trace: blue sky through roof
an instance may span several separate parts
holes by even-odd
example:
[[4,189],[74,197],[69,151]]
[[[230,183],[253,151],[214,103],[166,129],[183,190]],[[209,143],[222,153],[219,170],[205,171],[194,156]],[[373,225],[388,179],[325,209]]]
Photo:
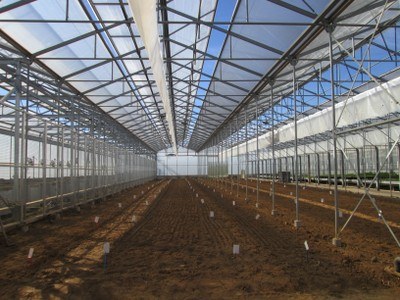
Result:
[[[195,107],[193,109],[192,114],[190,119],[191,127],[194,128],[201,110],[199,107],[203,105],[205,97],[212,79],[213,74],[217,64],[217,60],[205,60],[203,64],[202,74],[201,74],[199,83],[200,89],[197,89],[196,96],[194,102]],[[219,0],[218,3],[215,15],[215,22],[231,22],[233,12],[237,1],[227,0]],[[206,52],[214,56],[219,57],[226,37],[226,34],[218,30],[211,29],[210,37],[208,46]],[[225,30],[229,30],[229,25],[217,25]],[[189,142],[193,129],[189,129],[187,143]]]

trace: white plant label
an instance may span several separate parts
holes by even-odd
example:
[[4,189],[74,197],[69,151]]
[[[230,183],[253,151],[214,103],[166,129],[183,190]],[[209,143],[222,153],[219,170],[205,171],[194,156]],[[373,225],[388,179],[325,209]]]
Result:
[[321,198],[321,203],[324,203],[324,198]]
[[94,220],[95,223],[98,223],[99,221],[99,217],[97,215]]
[[210,218],[214,218],[214,211],[210,211]]
[[257,203],[255,205],[257,209],[259,206],[259,204]]
[[28,254],[28,259],[32,259],[34,251],[34,248],[30,248]]
[[309,246],[307,241],[306,242],[305,240],[304,245],[307,252],[309,250]]
[[339,211],[338,213],[340,219],[341,217],[342,219],[343,215],[342,211]]
[[149,203],[146,199],[145,203],[147,207],[149,204]]
[[110,246],[109,242],[105,242],[103,246],[103,251],[105,254],[109,254],[110,252]]
[[239,254],[240,250],[240,248],[238,244],[234,244],[233,247],[233,252],[234,256],[235,254]]
[[118,207],[121,208],[122,208],[122,203],[118,203]]
[[136,199],[136,195],[134,195],[133,199]]
[[235,206],[236,204],[236,202],[234,201],[232,201],[232,205]]
[[144,191],[142,191],[141,193],[143,196],[144,192]]
[[303,186],[303,190],[307,189],[305,188],[307,187]]
[[201,203],[204,204],[204,199],[201,199]]
[[333,194],[332,191],[329,191],[329,194],[332,195]]
[[257,220],[261,217],[260,216],[258,213],[255,217],[256,221]]
[[132,218],[132,222],[136,222],[137,220],[137,219],[136,215],[133,215]]
[[196,193],[196,198],[198,198],[198,193]]
[[290,192],[291,197],[293,194],[293,192]]

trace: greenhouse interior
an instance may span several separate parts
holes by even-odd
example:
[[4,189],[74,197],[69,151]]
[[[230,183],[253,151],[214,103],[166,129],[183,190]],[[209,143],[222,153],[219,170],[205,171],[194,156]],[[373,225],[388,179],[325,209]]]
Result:
[[400,1],[385,0],[1,0],[0,8],[0,299],[397,299],[400,292],[400,67]]

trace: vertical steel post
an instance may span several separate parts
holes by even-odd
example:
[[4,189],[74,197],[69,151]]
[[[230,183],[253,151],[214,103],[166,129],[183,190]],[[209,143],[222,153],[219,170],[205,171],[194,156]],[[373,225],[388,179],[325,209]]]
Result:
[[260,96],[256,95],[256,155],[255,168],[257,184],[256,185],[256,202],[258,207],[259,197],[259,185],[260,177],[259,158],[259,119],[258,105],[259,97]]
[[301,224],[299,217],[299,192],[298,169],[298,139],[297,134],[298,136],[297,127],[297,110],[296,87],[296,71],[295,67],[297,63],[297,59],[293,58],[292,57],[291,64],[293,68],[293,91],[294,113],[294,130],[295,134],[294,157],[294,167],[295,189],[295,203],[296,207],[295,209],[296,211],[295,216],[296,214],[296,218],[294,221],[294,226],[297,230],[300,226]]
[[21,216],[23,222],[24,217],[27,198],[29,194],[28,190],[27,177],[28,179],[27,172],[28,168],[27,167],[27,149],[28,145],[27,141],[28,119],[27,121],[28,114],[23,111],[21,112],[22,122],[20,141],[21,145],[20,150],[20,166],[21,164],[20,173],[20,191],[21,203],[22,211],[24,212]]
[[230,147],[231,149],[230,154],[230,169],[231,187],[231,193],[230,191],[231,195],[233,191],[233,140],[232,135],[233,133],[232,128],[232,124],[230,124]]
[[47,127],[47,123],[48,122],[44,121],[43,142],[42,147],[43,145],[42,162],[42,195],[43,215],[47,214],[46,213],[46,208],[47,202],[46,204],[47,196]]
[[61,208],[63,211],[64,207],[64,162],[65,156],[64,158],[65,145],[64,147],[65,140],[64,127],[61,127],[61,154],[59,163],[58,163],[61,169],[60,170],[60,175],[61,177],[60,182],[60,186],[61,204]]
[[271,98],[270,102],[271,110],[271,129],[272,149],[272,200],[272,204],[271,215],[275,215],[276,214],[275,203],[275,188],[276,172],[276,168],[275,147],[275,127],[274,116],[275,118],[274,109],[274,93],[273,89],[274,85],[274,81],[270,81],[271,91]]
[[245,112],[245,132],[246,146],[245,163],[245,182],[246,190],[245,188],[246,193],[245,200],[246,202],[248,199],[248,128],[247,115],[247,111],[248,107],[246,107]]
[[21,198],[20,191],[20,138],[21,116],[21,111],[20,113],[21,103],[20,99],[21,97],[21,83],[20,79],[21,69],[20,63],[18,63],[16,67],[15,100],[15,121],[14,144],[14,164],[13,185],[13,189],[14,201],[20,205],[20,220],[21,224],[24,222],[25,206]]
[[329,50],[330,70],[331,84],[332,118],[332,132],[333,148],[334,180],[334,194],[335,216],[335,236],[332,241],[333,245],[340,246],[341,244],[340,238],[338,236],[339,231],[338,226],[339,228],[338,220],[339,206],[339,202],[337,180],[338,167],[337,164],[337,146],[336,123],[335,100],[335,94],[334,87],[335,89],[334,75],[334,71],[333,66],[334,68],[333,57],[333,51],[332,34],[334,30],[334,25],[331,24],[326,26],[326,30],[329,35]]
[[240,175],[240,164],[239,147],[239,131],[238,120],[238,116],[236,116],[236,121],[237,139],[236,143],[237,151],[237,182],[236,193],[236,197],[240,196],[239,195],[239,191]]

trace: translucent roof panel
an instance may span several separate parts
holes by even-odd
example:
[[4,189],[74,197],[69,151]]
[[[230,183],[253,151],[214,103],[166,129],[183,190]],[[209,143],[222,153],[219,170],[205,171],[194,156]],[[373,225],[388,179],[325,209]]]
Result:
[[[21,4],[0,14],[0,58],[21,59],[30,69],[30,76],[41,86],[37,96],[57,90],[59,83],[69,93],[107,114],[118,124],[156,151],[173,146],[170,113],[172,107],[174,135],[178,145],[198,151],[214,143],[215,138],[229,134],[226,129],[238,118],[242,125],[247,110],[250,121],[255,117],[254,99],[259,96],[259,104],[265,114],[269,111],[270,81],[274,80],[275,103],[277,107],[277,119],[284,125],[293,115],[290,99],[293,88],[293,63],[303,98],[311,97],[302,104],[301,115],[306,116],[328,105],[330,100],[327,95],[317,102],[312,98],[313,86],[305,88],[306,83],[313,82],[318,73],[321,79],[330,64],[327,49],[329,37],[323,20],[332,20],[337,25],[333,34],[335,59],[349,54],[342,50],[360,47],[372,35],[377,19],[382,24],[391,24],[399,18],[398,3],[390,0],[383,14],[384,1],[362,0],[347,1],[313,0],[250,0],[242,1],[220,0],[150,0],[146,3],[157,4],[153,26],[159,32],[155,43],[156,54],[149,48],[146,36],[132,7],[137,3],[145,4],[144,0],[68,0],[46,0],[34,1],[28,4],[10,0],[3,0],[0,5]],[[384,55],[387,48],[393,48],[393,41],[379,31],[380,47],[374,47],[370,55]],[[10,70],[0,64],[0,74],[4,79]],[[9,80],[0,85],[5,90],[12,88]],[[347,59],[348,68],[357,68],[357,64]],[[47,111],[51,109],[49,104],[43,101],[42,108]],[[321,82],[322,89],[329,90],[329,83]],[[159,55],[161,59],[155,65],[152,58]],[[164,83],[160,89],[160,72]],[[339,89],[349,88],[344,83]]]

